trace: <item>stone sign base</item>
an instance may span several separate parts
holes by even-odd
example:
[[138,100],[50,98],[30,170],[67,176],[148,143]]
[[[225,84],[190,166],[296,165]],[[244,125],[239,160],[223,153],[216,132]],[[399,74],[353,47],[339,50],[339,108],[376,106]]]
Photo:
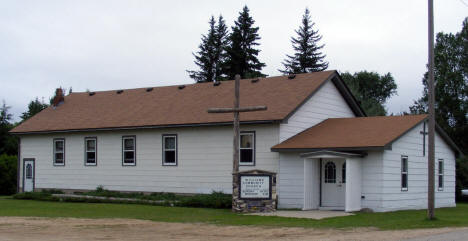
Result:
[[[268,212],[276,211],[277,204],[276,181],[276,173],[260,170],[250,170],[233,174],[233,190],[232,211],[238,213]],[[265,195],[265,189],[260,193],[264,195],[259,197],[249,196],[242,191],[241,177],[254,178],[258,177],[263,180],[268,180],[269,176],[269,181],[268,185],[269,189],[269,195]],[[258,187],[258,185],[254,187]]]

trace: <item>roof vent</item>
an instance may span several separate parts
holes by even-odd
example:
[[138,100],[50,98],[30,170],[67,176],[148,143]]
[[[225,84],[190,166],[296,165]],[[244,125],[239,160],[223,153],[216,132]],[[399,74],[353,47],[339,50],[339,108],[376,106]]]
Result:
[[88,93],[90,97],[91,96],[95,95],[95,92],[90,92]]
[[213,83],[213,86],[218,86],[222,83],[219,81],[217,81]]
[[296,76],[296,74],[289,74],[288,77],[288,79],[294,79]]
[[259,82],[260,79],[258,78],[254,79],[253,80],[252,78],[251,83],[255,83]]
[[149,88],[148,89],[147,87],[146,92],[150,92],[154,89],[151,87]]
[[182,85],[178,86],[178,89],[181,90],[185,88],[185,85]]
[[118,94],[120,94],[124,91],[122,90],[117,90],[116,93]]

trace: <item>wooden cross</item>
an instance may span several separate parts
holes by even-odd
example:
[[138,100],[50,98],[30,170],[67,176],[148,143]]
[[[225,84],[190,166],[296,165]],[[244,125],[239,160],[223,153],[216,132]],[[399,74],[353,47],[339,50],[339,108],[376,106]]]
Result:
[[[239,140],[240,136],[239,127],[240,126],[239,119],[239,113],[242,112],[262,111],[267,110],[267,106],[260,106],[240,107],[240,96],[239,92],[240,86],[240,75],[236,75],[235,77],[234,108],[209,108],[208,113],[234,113],[233,128],[234,133],[233,144],[233,189],[235,186],[235,176],[239,171]],[[234,191],[233,194],[234,196]]]
[[423,125],[423,131],[419,131],[421,132],[419,133],[423,135],[423,156],[425,156],[426,150],[425,151],[426,147],[426,135],[430,134],[426,131],[426,122],[424,122]]

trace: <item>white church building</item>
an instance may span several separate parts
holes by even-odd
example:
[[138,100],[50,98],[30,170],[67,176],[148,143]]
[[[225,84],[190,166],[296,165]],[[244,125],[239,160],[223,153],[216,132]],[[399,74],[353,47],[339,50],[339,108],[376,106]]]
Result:
[[[209,193],[213,191],[232,192],[232,114],[208,114],[207,109],[214,107],[233,107],[234,80],[215,83],[200,83],[188,85],[76,93],[68,94],[58,105],[49,107],[10,131],[20,138],[18,164],[18,191],[33,191],[43,189],[62,189],[67,191],[92,190],[101,185],[108,190],[146,192]],[[276,179],[278,208],[321,209],[356,211],[366,208],[379,212],[406,209],[422,209],[427,207],[427,158],[426,115],[367,117],[336,71],[241,80],[240,106],[268,106],[266,111],[241,113],[240,171],[258,169],[277,173]],[[435,201],[436,207],[455,207],[455,158],[462,153],[438,126],[435,141]]]

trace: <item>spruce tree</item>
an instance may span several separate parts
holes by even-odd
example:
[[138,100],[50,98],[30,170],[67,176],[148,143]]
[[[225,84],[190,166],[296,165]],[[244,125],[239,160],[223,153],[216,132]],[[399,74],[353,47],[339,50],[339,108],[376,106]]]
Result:
[[300,73],[317,72],[322,71],[328,68],[328,62],[324,61],[325,56],[320,50],[325,46],[318,43],[322,37],[317,30],[312,29],[316,23],[312,22],[309,10],[307,7],[302,19],[302,25],[295,31],[298,36],[296,37],[291,37],[292,46],[295,52],[294,55],[286,55],[287,57],[282,64],[284,65],[284,70],[278,70],[281,72],[286,74],[291,73]]
[[215,67],[214,66],[215,72],[215,81],[218,81],[226,79],[227,77],[223,72],[223,64],[226,60],[227,56],[226,51],[227,46],[229,45],[229,41],[228,37],[229,37],[228,29],[222,16],[220,15],[218,19],[218,23],[216,26],[215,38],[214,45]]
[[207,34],[202,36],[202,41],[199,47],[199,51],[195,54],[193,54],[195,58],[195,63],[199,68],[199,70],[187,70],[190,77],[199,83],[204,82],[211,82],[223,79],[221,68],[223,59],[225,59],[225,50],[227,43],[228,32],[223,17],[220,15],[217,25],[215,18],[212,16],[209,22],[209,30]]
[[193,55],[195,58],[195,64],[198,66],[200,70],[196,71],[191,70],[187,70],[189,76],[197,82],[212,82],[215,78],[214,74],[215,60],[215,51],[214,47],[215,35],[216,30],[215,27],[216,21],[212,15],[209,24],[210,28],[207,34],[202,36],[202,41],[199,46],[199,51],[195,54],[194,52]]
[[229,37],[230,43],[226,50],[227,58],[223,70],[229,79],[234,79],[236,74],[240,74],[242,78],[250,78],[264,76],[261,72],[262,68],[266,66],[265,64],[259,61],[257,57],[260,51],[259,49],[254,48],[260,44],[256,41],[260,39],[258,32],[259,28],[253,26],[255,22],[249,14],[249,10],[247,6],[244,6],[243,10],[239,13],[239,17],[232,28],[232,32]]

